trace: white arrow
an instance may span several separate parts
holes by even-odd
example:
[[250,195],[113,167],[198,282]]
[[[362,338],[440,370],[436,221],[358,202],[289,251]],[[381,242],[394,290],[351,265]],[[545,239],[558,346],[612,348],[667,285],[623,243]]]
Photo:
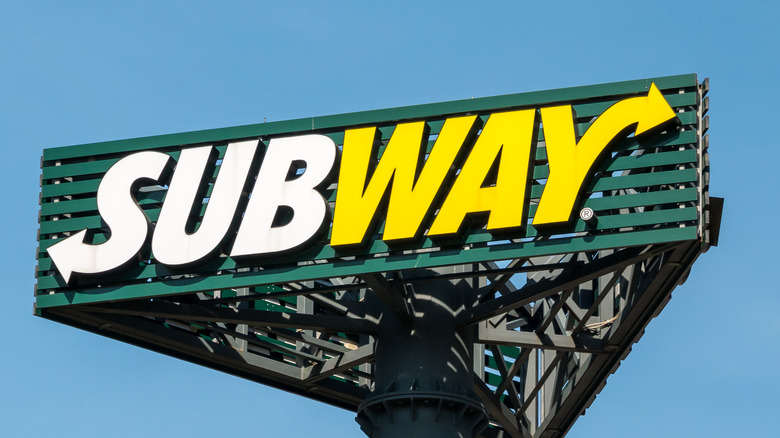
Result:
[[168,154],[147,151],[134,154],[121,159],[106,172],[98,188],[97,197],[98,210],[102,218],[111,230],[110,236],[106,242],[96,245],[84,243],[86,228],[48,248],[49,255],[66,282],[70,282],[73,273],[94,274],[107,272],[122,266],[137,256],[146,241],[149,228],[149,221],[147,217],[136,203],[132,193],[133,185],[140,179],[158,180],[170,159]]

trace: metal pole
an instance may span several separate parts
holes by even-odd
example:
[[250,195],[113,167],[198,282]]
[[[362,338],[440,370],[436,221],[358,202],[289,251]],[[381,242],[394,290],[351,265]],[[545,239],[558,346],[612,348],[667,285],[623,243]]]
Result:
[[359,407],[356,420],[367,435],[372,438],[460,437],[473,438],[487,426],[487,414],[482,404],[473,391],[473,337],[471,331],[464,333],[455,329],[455,314],[474,291],[462,281],[457,285],[441,280],[412,283],[411,303],[413,308],[413,318],[401,318],[387,307],[381,305],[380,328],[375,347],[375,384],[371,394]]

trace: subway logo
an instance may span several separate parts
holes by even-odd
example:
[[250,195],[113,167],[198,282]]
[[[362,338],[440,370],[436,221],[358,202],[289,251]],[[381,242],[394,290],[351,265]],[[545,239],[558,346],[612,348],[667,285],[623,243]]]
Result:
[[[584,189],[611,148],[624,138],[658,132],[677,121],[676,114],[654,83],[647,93],[618,100],[599,115],[582,135],[578,135],[573,107],[566,104],[490,112],[486,118],[467,114],[447,117],[435,138],[430,136],[427,120],[397,122],[387,144],[381,143],[379,125],[346,128],[340,147],[328,136],[320,133],[231,141],[221,156],[214,145],[186,146],[175,154],[150,150],[135,152],[118,159],[101,178],[96,194],[97,212],[110,233],[103,242],[93,242],[85,228],[55,242],[46,250],[66,284],[83,277],[116,272],[148,258],[174,269],[195,267],[218,257],[253,260],[301,252],[322,239],[343,255],[358,252],[376,235],[393,248],[412,248],[424,238],[443,243],[461,240],[474,221],[496,236],[520,235],[529,224],[538,229],[566,229],[580,211]],[[543,133],[549,171],[533,220],[529,219],[530,187],[539,131]],[[137,202],[138,188],[153,183],[166,191],[158,217],[152,221]],[[335,196],[330,203],[325,192],[335,187]],[[207,179],[216,168],[216,178],[211,185]]]

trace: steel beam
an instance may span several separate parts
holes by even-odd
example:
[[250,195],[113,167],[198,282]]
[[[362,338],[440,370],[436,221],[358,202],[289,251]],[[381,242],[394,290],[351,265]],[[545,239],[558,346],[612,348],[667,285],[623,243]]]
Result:
[[301,379],[304,384],[310,384],[350,369],[362,364],[373,360],[374,356],[374,344],[370,343],[355,350],[348,351],[338,356],[333,357],[324,362],[310,366],[305,367],[301,369]]
[[367,319],[359,318],[339,317],[323,315],[312,315],[223,307],[206,307],[197,305],[173,303],[158,300],[156,301],[138,301],[123,303],[119,305],[108,303],[97,305],[84,306],[83,310],[94,312],[176,319],[186,321],[196,321],[223,322],[237,324],[245,324],[257,327],[272,327],[350,332],[351,333],[376,333],[377,327],[375,323]]
[[607,343],[602,339],[595,338],[585,335],[577,336],[544,334],[544,333],[489,329],[482,325],[480,325],[477,335],[476,341],[488,344],[518,346],[516,347],[546,349],[558,351],[572,351],[601,354],[606,352]]

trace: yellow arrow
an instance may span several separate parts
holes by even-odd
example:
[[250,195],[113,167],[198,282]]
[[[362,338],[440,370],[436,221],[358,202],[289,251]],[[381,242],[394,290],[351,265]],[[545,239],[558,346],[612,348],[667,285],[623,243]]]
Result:
[[630,132],[631,126],[636,125],[635,134],[639,135],[665,124],[676,117],[675,113],[653,82],[647,95],[625,99],[614,104],[598,117],[577,143],[574,128],[576,121],[573,116],[573,111],[570,105],[542,108],[541,113],[550,172],[533,223],[535,227],[569,222],[572,217],[575,202],[584,188],[586,180],[594,171],[600,157],[620,134]]

